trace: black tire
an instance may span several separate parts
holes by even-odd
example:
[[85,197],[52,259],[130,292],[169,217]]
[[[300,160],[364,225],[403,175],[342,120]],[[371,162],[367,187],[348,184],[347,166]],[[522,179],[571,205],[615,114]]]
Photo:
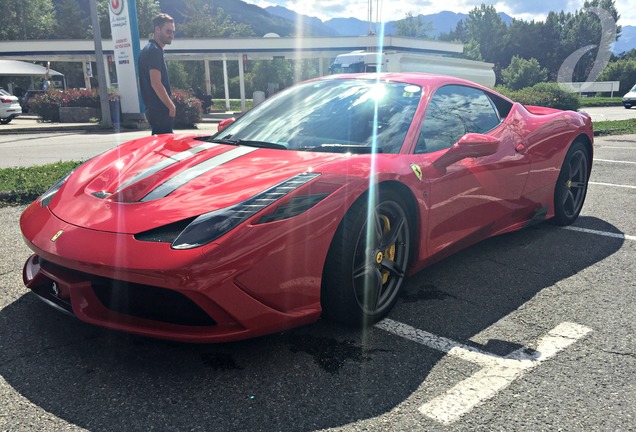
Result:
[[9,118],[0,119],[0,123],[3,124],[7,124],[11,122],[12,118],[13,117],[9,117]]
[[589,178],[590,159],[588,150],[584,144],[580,142],[574,142],[568,151],[565,158],[556,184],[554,200],[555,214],[553,221],[555,224],[563,226],[572,224],[579,215],[585,200]]
[[[387,315],[397,300],[399,291],[405,279],[411,252],[411,229],[405,201],[395,192],[384,190],[379,193],[374,203],[369,202],[369,194],[365,194],[352,205],[337,230],[329,250],[323,274],[321,301],[325,315],[337,321],[357,326],[368,326],[378,321]],[[368,207],[374,211],[368,212]]]
[[627,109],[631,109],[632,106],[631,105],[629,106],[625,105],[624,108]]

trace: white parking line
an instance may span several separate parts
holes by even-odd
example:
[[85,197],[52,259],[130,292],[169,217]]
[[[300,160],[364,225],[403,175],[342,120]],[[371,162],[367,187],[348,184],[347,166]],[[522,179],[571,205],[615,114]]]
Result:
[[634,161],[621,161],[615,160],[599,159],[595,158],[594,161],[595,162],[605,162],[609,163],[628,164],[636,164],[636,162]]
[[589,333],[591,329],[575,323],[562,323],[542,337],[537,344],[537,348],[528,355],[527,348],[521,348],[504,357],[482,351],[389,319],[384,319],[375,326],[391,333],[469,361],[483,365],[482,369],[467,379],[462,381],[446,392],[421,406],[418,410],[428,417],[444,424],[452,423],[481,403],[493,397],[501,390],[507,387],[517,378],[569,346]]
[[614,187],[629,188],[636,189],[636,186],[626,185],[613,184],[609,183],[595,182],[591,182],[590,180],[589,184],[594,185],[598,185]]
[[615,233],[582,228],[570,226],[567,226],[562,228],[564,229],[592,234],[622,239],[636,241],[636,236],[627,235],[622,233]]

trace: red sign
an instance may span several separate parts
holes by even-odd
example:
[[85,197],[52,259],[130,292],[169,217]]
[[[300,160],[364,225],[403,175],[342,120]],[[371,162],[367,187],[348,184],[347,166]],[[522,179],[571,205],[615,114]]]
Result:
[[110,0],[109,5],[111,10],[115,15],[119,15],[122,12],[124,4],[124,0]]

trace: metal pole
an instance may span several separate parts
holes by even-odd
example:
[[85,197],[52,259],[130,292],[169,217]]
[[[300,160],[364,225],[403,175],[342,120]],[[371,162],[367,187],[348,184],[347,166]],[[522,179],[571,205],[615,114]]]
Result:
[[89,0],[91,19],[95,49],[97,73],[102,118],[100,124],[105,127],[112,127],[109,99],[108,98],[108,92],[102,45],[101,32],[97,10],[96,0]]
[[226,111],[230,111],[230,100],[229,93],[228,74],[227,65],[227,61],[224,57],[223,63],[224,85],[224,91],[225,99]]
[[239,66],[239,84],[241,103],[241,111],[244,112],[246,111],[246,95],[245,91],[244,70],[244,63],[243,54],[239,52],[238,56]]

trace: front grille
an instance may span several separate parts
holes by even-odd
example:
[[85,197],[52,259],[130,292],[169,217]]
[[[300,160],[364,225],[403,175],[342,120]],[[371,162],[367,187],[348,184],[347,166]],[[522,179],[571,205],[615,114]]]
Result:
[[194,326],[214,326],[216,322],[187,296],[175,291],[157,287],[103,278],[93,278],[92,283],[93,290],[100,301],[107,308],[116,312],[144,319],[179,325]]

